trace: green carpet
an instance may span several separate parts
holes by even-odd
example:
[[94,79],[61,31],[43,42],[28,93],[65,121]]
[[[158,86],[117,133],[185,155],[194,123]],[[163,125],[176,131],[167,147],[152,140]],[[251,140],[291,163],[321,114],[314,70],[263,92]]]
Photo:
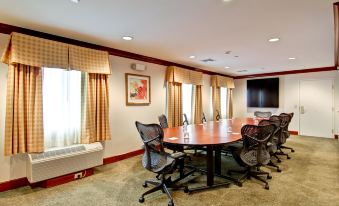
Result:
[[[269,206],[280,205],[330,206],[339,205],[339,144],[337,140],[310,137],[292,136],[286,145],[293,147],[297,152],[289,154],[293,158],[287,161],[285,157],[280,165],[283,172],[278,173],[268,168],[263,169],[272,172],[273,179],[269,180],[270,190],[263,189],[263,184],[253,179],[245,181],[242,188],[231,184],[230,188],[222,187],[189,195],[179,190],[172,193],[176,206],[207,205],[223,206],[228,205],[265,205]],[[25,187],[0,193],[0,206],[68,206],[106,206],[159,205],[167,205],[167,198],[165,194],[157,192],[145,198],[145,204],[138,203],[139,196],[148,189],[142,187],[143,180],[154,178],[154,174],[145,170],[141,165],[141,155],[120,162],[96,168],[95,175],[77,181],[47,189]],[[223,170],[237,165],[225,156],[223,160]],[[203,184],[205,177],[197,175],[189,186]],[[201,164],[205,163],[201,156],[193,159]]]

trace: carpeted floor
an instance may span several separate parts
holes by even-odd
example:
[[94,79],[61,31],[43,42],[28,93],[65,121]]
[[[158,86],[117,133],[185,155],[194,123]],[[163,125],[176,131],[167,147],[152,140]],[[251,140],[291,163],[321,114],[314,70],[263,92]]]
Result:
[[[332,206],[339,206],[339,145],[338,140],[309,137],[294,136],[289,139],[288,145],[293,147],[297,152],[291,154],[292,159],[283,161],[280,165],[283,172],[279,174],[272,169],[273,179],[269,180],[270,190],[263,189],[263,184],[253,179],[245,181],[242,187],[232,185],[228,188],[222,187],[189,195],[180,190],[172,192],[176,206],[207,205],[213,205],[217,206],[234,205],[265,205],[269,206],[278,205]],[[107,205],[116,206],[167,205],[167,198],[165,194],[158,192],[146,197],[144,204],[138,203],[138,198],[146,189],[141,186],[145,179],[154,178],[153,174],[145,170],[141,165],[140,156],[139,156],[113,164],[98,167],[94,175],[77,181],[47,189],[25,187],[10,191],[0,193],[0,206],[11,206],[15,205],[26,206],[103,206]],[[197,174],[194,180],[195,185],[204,183],[204,177]],[[229,157],[223,158],[224,165],[232,166],[236,165]],[[199,156],[195,161],[205,162]],[[271,171],[268,167],[264,169]],[[223,170],[228,169],[224,166]]]

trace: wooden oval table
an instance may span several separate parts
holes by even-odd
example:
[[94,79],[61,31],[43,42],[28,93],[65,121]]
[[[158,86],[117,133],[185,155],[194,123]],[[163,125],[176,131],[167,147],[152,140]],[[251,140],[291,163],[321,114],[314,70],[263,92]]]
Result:
[[[164,143],[168,145],[185,146],[207,147],[207,155],[206,159],[207,169],[207,186],[203,187],[197,188],[197,190],[206,189],[227,184],[230,183],[226,183],[215,185],[214,182],[214,176],[216,175],[221,176],[221,150],[222,146],[238,141],[242,138],[240,133],[243,125],[250,124],[257,124],[260,119],[248,118],[233,118],[220,121],[213,121],[202,124],[190,125],[187,126],[188,138],[184,138],[183,126],[168,128],[164,129]],[[237,181],[229,177],[223,176],[225,178],[233,181]]]

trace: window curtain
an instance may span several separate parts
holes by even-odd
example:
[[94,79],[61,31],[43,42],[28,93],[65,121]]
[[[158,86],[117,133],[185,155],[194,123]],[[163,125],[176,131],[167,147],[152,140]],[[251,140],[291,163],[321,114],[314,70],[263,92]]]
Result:
[[167,107],[168,119],[168,123],[169,127],[176,127],[182,125],[183,119],[182,104],[182,85],[181,83],[173,82],[168,82],[167,87]]
[[82,110],[83,121],[81,122],[83,130],[87,133],[82,134],[81,139],[83,143],[110,139],[109,129],[108,94],[108,77],[107,75],[111,73],[109,63],[108,52],[85,48],[50,40],[13,32],[2,56],[1,61],[9,65],[8,85],[6,118],[5,141],[5,155],[28,152],[42,152],[44,148],[43,107],[42,94],[42,73],[41,68],[46,67],[53,68],[77,70],[89,73],[86,83],[87,92],[82,93],[82,97],[86,97],[85,106]]
[[194,102],[193,105],[193,120],[194,124],[200,124],[202,119],[202,114],[203,110],[202,105],[202,87],[201,85],[197,85],[193,87]]
[[6,103],[5,136],[5,155],[13,155],[19,153],[23,153],[30,152],[28,153],[43,152],[44,148],[43,119],[43,110],[42,87],[42,68],[19,64],[9,65],[8,72],[7,92]]
[[83,123],[83,130],[84,132],[81,139],[81,143],[93,143],[93,142],[109,140],[111,139],[110,131],[109,116],[109,92],[108,75],[104,74],[92,74],[90,73],[86,75],[87,77],[87,87],[85,112],[84,116],[85,120]]
[[[202,72],[198,72],[180,68],[173,66],[169,66],[166,71],[167,93],[167,111],[168,121],[169,127],[174,127],[182,125],[183,108],[182,97],[182,84],[192,84],[194,87],[199,86],[200,88],[199,90],[201,94],[201,86],[203,85],[203,76]],[[202,108],[202,101],[195,101],[194,106],[199,110],[203,109]],[[193,117],[201,118],[201,114],[197,116],[194,109]],[[194,92],[192,96],[196,96]],[[201,95],[197,100],[201,99]],[[193,121],[196,122],[195,118]],[[199,105],[195,105],[196,103]]]
[[227,118],[232,118],[233,116],[233,96],[232,91],[235,87],[233,78],[216,75],[212,75],[211,77],[212,97],[213,118],[214,119],[216,119],[216,115],[217,115],[216,111],[217,109],[220,113],[221,108],[220,103],[220,87],[224,87],[228,88],[227,96]]
[[229,119],[233,118],[233,89],[228,88],[227,97],[227,118]]
[[221,112],[221,108],[220,101],[221,101],[220,96],[220,87],[212,87],[212,102],[213,116],[213,120],[216,120],[217,112],[218,109],[219,113]]

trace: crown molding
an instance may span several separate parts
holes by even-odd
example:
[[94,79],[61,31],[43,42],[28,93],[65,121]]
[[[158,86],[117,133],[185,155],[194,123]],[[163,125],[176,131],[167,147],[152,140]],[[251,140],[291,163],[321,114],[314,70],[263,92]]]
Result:
[[16,32],[25,34],[46,39],[60,42],[79,46],[98,50],[107,51],[110,55],[122,57],[130,59],[137,60],[164,66],[175,66],[195,71],[201,72],[205,74],[212,75],[219,75],[229,77],[233,77],[228,75],[210,71],[199,68],[194,67],[181,64],[169,61],[151,57],[126,51],[121,50],[109,47],[98,45],[86,42],[60,36],[42,32],[21,27],[11,25],[2,23],[0,23],[0,33],[7,34],[11,34],[12,32]]

